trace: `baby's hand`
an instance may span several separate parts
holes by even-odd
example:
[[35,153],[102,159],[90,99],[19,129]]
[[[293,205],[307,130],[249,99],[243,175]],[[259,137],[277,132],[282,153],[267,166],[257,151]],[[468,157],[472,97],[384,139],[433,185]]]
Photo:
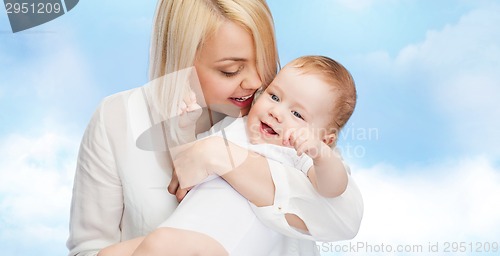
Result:
[[301,155],[304,153],[314,159],[320,156],[321,150],[325,143],[319,137],[318,131],[315,133],[313,129],[305,127],[301,128],[296,128],[285,131],[283,145],[286,146],[290,146],[294,147],[297,152],[297,155]]

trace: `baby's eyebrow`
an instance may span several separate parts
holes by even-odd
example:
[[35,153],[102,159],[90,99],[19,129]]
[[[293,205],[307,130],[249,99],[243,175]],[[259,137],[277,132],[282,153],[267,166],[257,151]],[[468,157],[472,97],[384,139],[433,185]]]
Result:
[[307,109],[304,105],[303,106],[301,102],[296,101],[294,105],[297,105],[300,110],[305,112],[306,113],[302,113],[300,114],[304,114],[308,116],[309,116],[309,111],[307,111]]
[[273,81],[269,86],[268,88],[273,89],[271,90],[275,90],[280,93],[283,94],[284,91],[279,87],[279,83],[278,85],[277,83]]

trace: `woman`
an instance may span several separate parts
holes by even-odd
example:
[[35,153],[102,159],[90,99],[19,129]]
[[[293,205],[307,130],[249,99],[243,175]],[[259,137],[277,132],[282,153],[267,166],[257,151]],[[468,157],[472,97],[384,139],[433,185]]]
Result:
[[[188,89],[185,83],[176,83],[182,75],[172,78],[164,75],[194,66],[199,79],[205,102],[210,109],[222,114],[216,115],[210,111],[204,111],[197,122],[196,132],[204,131],[225,115],[247,115],[255,91],[260,87],[268,85],[276,73],[278,62],[272,18],[266,3],[262,0],[159,0],[155,17],[150,60],[150,76],[153,81],[148,85],[107,97],[98,108],[88,126],[81,144],[74,185],[70,225],[70,236],[67,243],[71,255],[97,255],[102,249],[113,246],[118,256],[122,242],[149,233],[174,211],[178,201],[164,189],[172,177],[172,161],[164,151],[149,151],[144,149],[165,145],[163,149],[180,143],[181,138],[163,130],[151,132],[144,141],[143,131],[178,113]],[[355,185],[351,182],[344,197],[331,206],[342,212],[325,213],[328,223],[335,223],[341,230],[329,230],[333,237],[344,239],[352,237],[357,231],[361,217],[361,198]],[[273,255],[315,255],[316,251],[314,242],[301,239],[283,237],[277,245]],[[264,203],[262,209],[261,221],[277,228],[289,227],[285,219],[269,214],[274,210]],[[305,229],[299,224],[306,222],[311,233],[315,233],[316,220],[304,218],[297,220],[295,227]],[[287,168],[269,160],[269,166],[262,167],[275,173]],[[288,181],[300,184],[310,184],[307,179],[288,177]],[[267,191],[274,191],[273,184],[281,184],[273,178]],[[234,177],[229,182],[235,186],[243,181]],[[276,185],[276,195],[281,192]],[[268,203],[270,194],[264,196]],[[210,43],[215,47],[209,50]]]

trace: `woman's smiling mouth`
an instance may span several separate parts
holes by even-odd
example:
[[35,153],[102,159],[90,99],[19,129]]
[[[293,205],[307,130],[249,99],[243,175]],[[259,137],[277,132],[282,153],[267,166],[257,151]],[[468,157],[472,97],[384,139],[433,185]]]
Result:
[[241,108],[244,108],[250,106],[253,100],[254,93],[250,95],[239,97],[231,97],[229,98],[233,104]]

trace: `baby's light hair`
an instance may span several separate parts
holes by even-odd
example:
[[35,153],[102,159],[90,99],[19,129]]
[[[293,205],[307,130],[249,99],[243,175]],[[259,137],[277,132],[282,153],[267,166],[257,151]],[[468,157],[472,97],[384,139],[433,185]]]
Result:
[[355,108],[357,95],[354,81],[349,71],[342,65],[336,61],[326,56],[311,55],[309,56],[303,56],[293,60],[285,66],[296,68],[304,74],[314,74],[332,87],[337,93],[337,98],[332,100],[334,101],[332,119],[329,126],[334,128],[336,135],[343,128],[351,116]]

